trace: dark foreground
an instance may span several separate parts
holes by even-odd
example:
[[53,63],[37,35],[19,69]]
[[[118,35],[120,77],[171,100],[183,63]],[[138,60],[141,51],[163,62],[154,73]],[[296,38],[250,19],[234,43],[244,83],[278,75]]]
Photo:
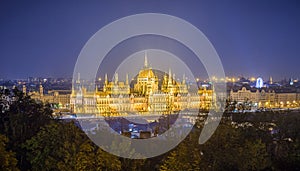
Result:
[[261,170],[300,170],[300,112],[294,112],[279,113],[271,111],[260,113],[246,113],[236,114],[227,113],[216,131],[209,141],[202,145],[198,145],[198,140],[204,121],[199,119],[188,137],[174,149],[163,155],[153,158],[141,160],[135,160],[120,158],[112,155],[104,151],[91,142],[84,132],[78,126],[75,122],[69,122],[53,119],[52,112],[48,105],[37,103],[28,97],[24,97],[22,93],[18,91],[1,90],[0,94],[1,98],[0,107],[0,170],[144,170]]

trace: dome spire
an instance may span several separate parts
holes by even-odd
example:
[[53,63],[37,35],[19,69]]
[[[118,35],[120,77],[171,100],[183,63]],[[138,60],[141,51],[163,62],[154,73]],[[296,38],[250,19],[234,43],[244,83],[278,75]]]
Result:
[[170,67],[169,69],[169,75],[167,76],[169,76],[168,80],[168,84],[171,84],[172,82],[172,75]]
[[148,68],[148,64],[147,55],[147,51],[145,51],[144,62],[144,68]]

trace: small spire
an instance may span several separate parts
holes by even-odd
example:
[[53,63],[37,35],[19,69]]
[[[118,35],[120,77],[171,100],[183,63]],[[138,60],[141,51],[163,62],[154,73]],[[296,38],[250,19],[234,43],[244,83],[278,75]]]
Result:
[[167,82],[167,73],[165,73],[164,76],[164,82]]
[[144,62],[144,68],[148,68],[148,64],[147,55],[147,51],[145,51]]
[[108,83],[108,77],[106,72],[105,77],[105,85],[109,84]]
[[167,76],[169,76],[168,80],[168,84],[171,84],[172,82],[172,75],[170,67],[169,69],[169,75]]
[[128,85],[129,84],[128,77],[128,72],[126,75],[126,80],[125,84]]
[[172,79],[173,83],[173,84],[177,84],[176,83],[175,73],[173,73],[173,81]]
[[96,85],[95,88],[95,92],[98,93],[98,85]]
[[104,78],[105,76],[104,81],[104,85],[107,85],[108,84],[107,73],[105,73],[105,74]]
[[185,84],[186,82],[185,74],[183,74],[183,79],[182,83]]
[[116,85],[118,82],[118,73],[115,73],[115,81],[114,79]]

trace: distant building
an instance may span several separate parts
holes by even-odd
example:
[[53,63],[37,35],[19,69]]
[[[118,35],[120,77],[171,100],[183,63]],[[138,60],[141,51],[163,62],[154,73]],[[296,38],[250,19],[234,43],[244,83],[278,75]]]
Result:
[[[42,85],[39,86],[39,91],[29,92],[28,93],[29,96],[37,101],[42,101],[40,102],[47,103],[58,104],[60,108],[69,108],[70,102],[70,97],[71,91],[69,90],[52,90],[47,92],[49,93],[45,94],[44,91],[44,89]],[[23,85],[23,93],[26,93],[26,87],[27,86]]]
[[231,89],[229,96],[232,101],[235,101],[239,103],[250,102],[254,105],[255,104],[259,107],[275,108],[282,107],[293,107],[298,106],[298,102],[300,101],[300,97],[299,93],[295,92],[287,91],[281,91],[269,89],[260,89],[250,88],[248,89],[245,87],[240,88],[242,89],[236,90]]
[[213,95],[213,91],[212,89],[208,89],[205,87],[203,87],[199,89],[198,92],[198,93],[200,97],[200,108],[203,109],[210,109],[210,108],[212,104],[213,97],[214,93]]

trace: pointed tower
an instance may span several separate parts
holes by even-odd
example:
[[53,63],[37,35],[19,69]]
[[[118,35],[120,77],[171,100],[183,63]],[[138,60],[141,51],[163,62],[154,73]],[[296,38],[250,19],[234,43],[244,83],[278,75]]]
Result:
[[118,84],[118,73],[115,73],[115,77],[114,80],[115,84]]
[[172,84],[172,75],[170,67],[169,70],[169,74],[168,83],[169,85]]
[[181,84],[179,84],[179,92],[184,94],[187,93],[188,93],[188,91],[186,81],[185,74],[183,74],[183,78]]
[[106,72],[105,77],[103,88],[103,92],[106,92],[106,90],[108,83],[108,77]]
[[129,95],[130,94],[130,90],[129,79],[128,73],[126,73],[126,79],[125,83],[127,91],[125,92]]
[[147,55],[147,51],[145,51],[144,62],[144,68],[148,68],[148,64]]
[[105,77],[105,79],[104,84],[107,85],[108,83],[108,77],[106,72]]
[[273,84],[273,80],[272,77],[270,77],[269,82],[271,84]]
[[163,79],[163,84],[166,85],[168,84],[168,78],[167,73],[165,73]]
[[128,76],[128,72],[126,75],[126,79],[125,84],[128,85],[129,83]]
[[98,93],[98,85],[95,85],[95,93]]
[[174,77],[176,77],[174,72],[173,75],[173,83],[175,86],[176,82],[176,78]]

